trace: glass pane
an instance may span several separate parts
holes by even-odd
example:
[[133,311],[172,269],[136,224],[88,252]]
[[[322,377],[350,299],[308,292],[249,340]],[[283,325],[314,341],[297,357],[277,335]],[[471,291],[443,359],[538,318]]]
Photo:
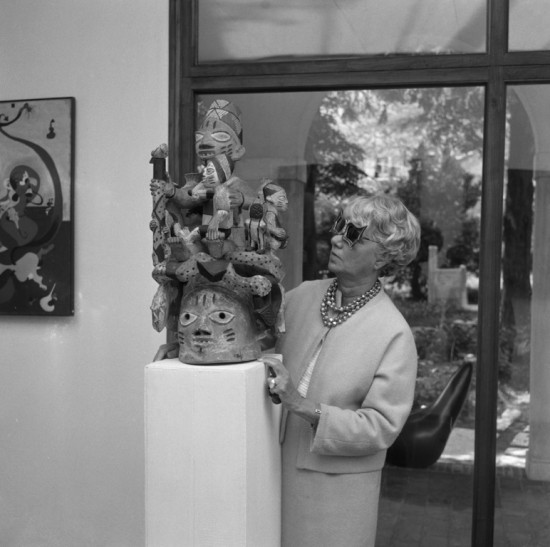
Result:
[[[420,219],[422,227],[422,249],[416,261],[393,277],[384,278],[384,288],[412,326],[420,359],[414,406],[414,417],[390,452],[383,474],[377,545],[420,544],[441,545],[444,537],[454,537],[454,545],[469,545],[474,451],[474,380],[469,376],[475,362],[477,323],[477,290],[483,133],[484,89],[476,87],[279,93],[204,95],[198,97],[198,112],[202,112],[216,99],[226,99],[239,106],[246,152],[235,164],[235,174],[254,197],[265,177],[286,188],[290,209],[281,215],[281,222],[291,236],[287,248],[277,252],[286,266],[285,288],[290,290],[304,279],[326,278],[330,237],[329,230],[338,209],[351,195],[383,192],[398,195]],[[443,424],[443,441],[430,429],[434,420]]]
[[486,0],[391,0],[348,0],[344,2],[336,0],[200,0],[199,5],[199,62],[262,60],[279,60],[300,57],[348,55],[369,55],[399,53],[420,54],[475,53],[484,52],[486,47]]
[[550,329],[548,319],[550,315],[550,253],[548,243],[550,239],[550,223],[547,216],[550,206],[550,139],[547,103],[550,99],[550,85],[510,86],[507,96],[508,124],[503,236],[499,379],[499,399],[497,453],[498,482],[495,522],[495,540],[514,537],[514,545],[547,545],[550,537],[546,518],[550,512],[550,369]]
[[550,3],[546,0],[510,0],[509,31],[509,51],[536,50],[548,50],[550,47],[550,37],[548,31],[550,24]]

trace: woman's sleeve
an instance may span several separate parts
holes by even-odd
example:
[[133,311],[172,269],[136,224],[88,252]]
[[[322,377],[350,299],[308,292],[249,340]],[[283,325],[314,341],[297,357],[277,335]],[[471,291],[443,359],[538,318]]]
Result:
[[335,406],[321,404],[321,416],[309,450],[319,455],[350,456],[361,456],[373,454],[389,447],[398,436],[411,410],[414,395],[417,365],[417,353],[412,333],[408,330],[399,333],[390,342],[382,358],[372,383],[360,408],[356,410],[339,408]]

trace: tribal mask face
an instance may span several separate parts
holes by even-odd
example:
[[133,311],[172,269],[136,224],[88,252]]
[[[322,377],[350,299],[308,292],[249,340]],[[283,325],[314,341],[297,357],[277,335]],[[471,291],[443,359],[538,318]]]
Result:
[[195,288],[184,294],[181,304],[178,328],[179,352],[179,360],[185,363],[206,365],[249,361],[257,359],[262,352],[258,341],[259,335],[252,310],[245,298],[241,297],[221,286],[208,285]]
[[195,150],[199,158],[204,162],[213,157],[219,155],[225,155],[235,161],[239,160],[245,154],[245,149],[242,143],[242,127],[240,117],[240,109],[232,103],[226,100],[218,99],[213,102],[209,108],[199,128],[195,133]]

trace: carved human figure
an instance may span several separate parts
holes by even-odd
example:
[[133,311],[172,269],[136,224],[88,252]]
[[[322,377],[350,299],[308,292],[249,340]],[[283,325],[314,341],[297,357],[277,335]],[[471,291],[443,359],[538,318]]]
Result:
[[[195,136],[196,140],[195,149],[198,158],[203,162],[205,169],[202,184],[211,186],[213,193],[204,192],[200,185],[193,190],[192,195],[203,202],[203,224],[208,226],[205,232],[207,242],[217,242],[231,238],[238,250],[245,247],[245,237],[241,214],[242,208],[249,205],[243,192],[241,179],[234,174],[235,163],[243,157],[246,151],[242,141],[243,131],[241,121],[241,111],[235,104],[223,99],[219,99],[212,102]],[[221,246],[209,244],[209,252],[221,255],[232,250],[227,244]]]
[[242,136],[241,111],[237,106],[227,100],[217,99],[211,104],[199,128],[196,132],[195,137],[196,141],[195,148],[196,153],[200,160],[205,164],[210,158],[224,154],[234,162],[242,158],[246,151],[242,142]]
[[232,174],[234,163],[230,158],[222,154],[211,158],[207,161],[202,181],[192,189],[192,196],[199,200],[207,202],[203,205],[202,231],[208,240],[228,239],[234,220],[234,208],[228,191],[233,181]]
[[179,360],[189,364],[215,364],[247,361],[257,359],[261,353],[258,331],[251,306],[246,296],[231,290],[218,283],[204,285],[199,285],[186,291],[182,299],[178,324]]
[[168,201],[167,210],[170,206],[179,208],[179,213],[173,215],[180,225],[188,225],[188,212],[193,212],[202,207],[202,233],[208,241],[219,241],[228,238],[230,228],[241,228],[233,230],[232,239],[238,248],[244,247],[244,229],[239,214],[243,206],[248,206],[241,187],[243,182],[233,174],[235,162],[242,158],[246,150],[242,143],[241,109],[229,101],[219,99],[212,102],[199,128],[195,134],[196,140],[195,151],[200,161],[199,172],[200,179],[186,176],[186,183],[182,187],[173,183],[168,175],[166,182],[152,181],[151,192],[159,191],[159,187]]
[[285,229],[280,225],[279,214],[288,210],[288,200],[285,189],[269,181],[262,189],[264,200],[264,213],[263,217],[267,228],[267,233],[269,237],[269,246],[271,250],[275,250],[286,247],[288,239],[288,235]]
[[[199,174],[204,171],[209,160],[215,157],[225,156],[228,162],[229,171],[224,178],[227,182],[233,175],[235,162],[242,158],[246,151],[242,143],[241,111],[237,106],[227,100],[219,99],[212,102],[199,128],[195,134],[195,151],[200,161]],[[181,209],[187,210],[192,209],[212,198],[212,194],[198,192],[193,190],[200,182],[195,175],[186,180],[185,184],[180,186],[176,184],[167,176],[165,182],[158,179],[153,180],[151,184],[151,192],[161,190],[168,199]],[[239,189],[232,185],[229,195],[232,207],[241,206],[245,198]]]
[[249,218],[245,221],[245,225],[249,250],[255,251],[260,254],[265,252],[266,246],[266,237],[267,225],[263,218],[264,207],[259,203],[255,203],[250,206],[249,213]]

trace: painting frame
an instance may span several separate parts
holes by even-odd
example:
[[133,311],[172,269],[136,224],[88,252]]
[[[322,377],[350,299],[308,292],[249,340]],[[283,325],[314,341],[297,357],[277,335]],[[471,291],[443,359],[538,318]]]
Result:
[[0,101],[0,316],[74,316],[74,196],[76,101],[74,97],[47,98]]

